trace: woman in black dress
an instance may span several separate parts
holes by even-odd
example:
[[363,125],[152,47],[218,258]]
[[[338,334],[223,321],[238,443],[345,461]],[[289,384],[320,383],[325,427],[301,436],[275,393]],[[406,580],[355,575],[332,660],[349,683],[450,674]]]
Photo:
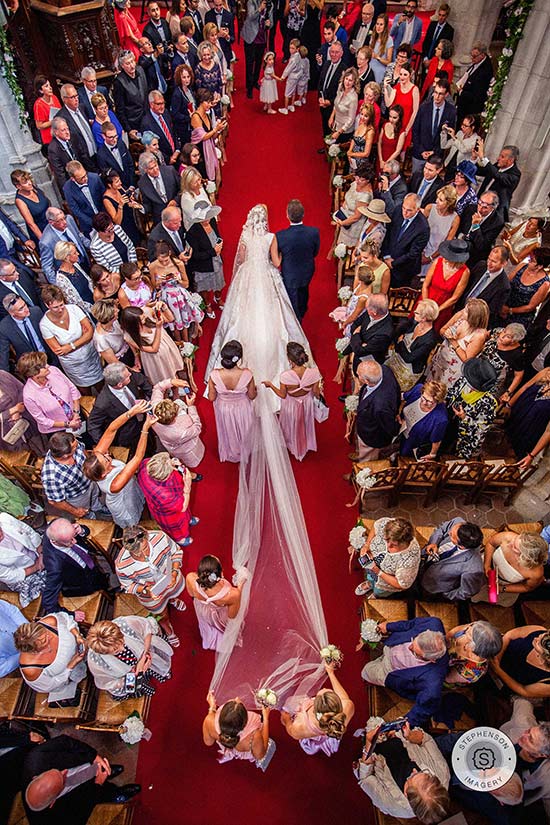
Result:
[[31,173],[24,170],[14,170],[11,174],[11,181],[16,189],[15,204],[25,222],[30,238],[37,246],[43,231],[47,227],[46,211],[51,205],[50,201],[42,191],[35,186]]
[[106,188],[103,197],[103,203],[105,210],[114,223],[121,226],[136,247],[141,243],[141,235],[136,224],[135,217],[136,210],[143,213],[143,207],[134,197],[135,186],[125,191],[120,176],[116,171],[110,170],[102,176]]

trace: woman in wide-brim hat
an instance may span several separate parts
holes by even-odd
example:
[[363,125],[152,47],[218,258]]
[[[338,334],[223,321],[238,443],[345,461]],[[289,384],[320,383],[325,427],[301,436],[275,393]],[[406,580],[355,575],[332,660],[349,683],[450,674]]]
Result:
[[201,294],[206,306],[205,312],[208,318],[215,318],[215,313],[211,300],[211,294],[214,293],[214,299],[219,308],[223,308],[221,296],[221,291],[225,284],[221,254],[223,241],[219,236],[216,218],[221,213],[221,207],[213,206],[208,202],[197,201],[194,207],[191,219],[191,224],[187,232],[187,240],[192,248],[192,255],[188,265],[192,274],[195,290]]
[[462,376],[448,391],[446,402],[449,412],[453,414],[455,422],[456,442],[456,454],[463,459],[476,458],[480,455],[484,440],[493,423],[498,406],[498,401],[493,392],[498,382],[498,374],[494,366],[487,359],[475,357],[468,360],[463,365]]
[[358,211],[367,218],[367,220],[362,230],[357,246],[360,250],[367,240],[375,241],[380,248],[383,241],[387,230],[387,226],[391,221],[385,210],[385,204],[382,199],[376,198],[366,204],[361,204],[357,206]]
[[438,332],[451,316],[458,300],[466,288],[469,279],[470,271],[466,263],[469,256],[469,247],[467,242],[459,239],[453,239],[442,242],[439,248],[437,257],[428,270],[422,288],[422,299],[430,298],[438,304],[440,312],[434,328]]
[[477,195],[474,186],[476,183],[476,166],[472,161],[464,160],[457,165],[454,178],[453,183],[457,192],[458,197],[455,209],[458,215],[462,215],[465,207],[471,204],[477,204]]

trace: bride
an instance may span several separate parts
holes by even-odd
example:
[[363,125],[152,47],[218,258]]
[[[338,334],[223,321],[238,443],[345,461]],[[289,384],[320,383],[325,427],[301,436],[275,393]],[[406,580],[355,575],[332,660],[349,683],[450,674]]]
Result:
[[[280,259],[274,234],[269,232],[267,205],[259,204],[251,209],[242,230],[235,259],[233,276],[217,331],[213,342],[205,377],[206,382],[212,370],[220,366],[220,350],[227,341],[236,340],[242,344],[244,355],[244,365],[251,370],[257,383],[265,380],[274,381],[289,366],[285,348],[289,341],[301,343],[307,351],[311,351],[301,326],[296,316],[278,270]],[[277,398],[272,396],[270,404],[277,404]]]

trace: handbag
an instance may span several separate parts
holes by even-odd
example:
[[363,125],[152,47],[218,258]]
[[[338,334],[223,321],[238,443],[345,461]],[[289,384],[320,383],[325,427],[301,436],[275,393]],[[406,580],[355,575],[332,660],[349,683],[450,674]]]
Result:
[[325,400],[322,394],[318,397],[313,397],[314,411],[314,415],[315,421],[320,423],[326,421],[329,416],[329,408]]
[[4,432],[4,426],[3,417],[0,415],[0,427],[1,437],[3,441],[12,446],[16,444],[23,436],[31,424],[26,419],[22,418],[15,422],[11,428],[6,432]]

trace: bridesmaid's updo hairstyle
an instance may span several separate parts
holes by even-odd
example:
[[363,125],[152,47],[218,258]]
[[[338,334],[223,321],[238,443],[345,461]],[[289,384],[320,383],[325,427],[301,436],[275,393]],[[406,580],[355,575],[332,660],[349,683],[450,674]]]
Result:
[[206,555],[200,560],[197,571],[197,583],[202,589],[207,590],[215,586],[222,576],[222,567],[218,558],[211,555]]
[[237,340],[231,340],[224,345],[221,350],[221,364],[224,369],[233,369],[243,357],[243,352],[242,345]]
[[319,728],[329,737],[339,740],[341,739],[346,729],[346,718],[340,697],[333,690],[326,690],[315,697],[313,708]]
[[286,349],[287,357],[295,366],[301,366],[307,363],[309,359],[305,350],[301,344],[294,342],[288,342]]
[[248,719],[248,713],[243,703],[232,700],[225,703],[220,712],[219,720],[220,732],[219,741],[222,746],[226,748],[234,748],[239,742],[239,733],[243,730],[247,723]]

